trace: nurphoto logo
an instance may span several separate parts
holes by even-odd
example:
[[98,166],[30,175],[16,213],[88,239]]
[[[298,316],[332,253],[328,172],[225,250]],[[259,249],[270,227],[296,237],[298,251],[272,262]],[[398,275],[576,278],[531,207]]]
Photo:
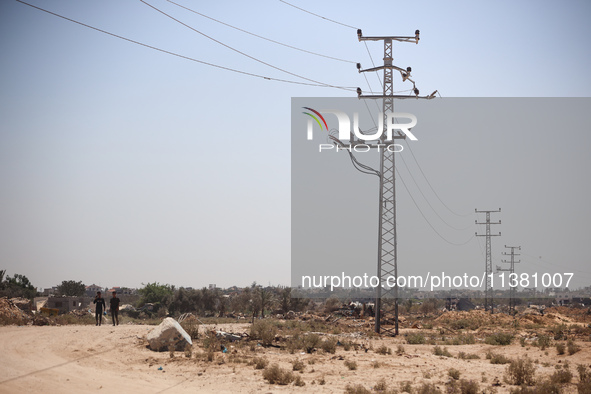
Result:
[[[328,109],[316,110],[309,107],[301,107],[307,111],[302,113],[309,117],[307,124],[307,140],[313,140],[313,136],[314,120],[321,130],[329,130],[327,122],[325,118],[322,114],[331,114],[336,116],[338,123],[338,135],[340,140],[349,140],[352,135],[363,141],[376,141],[380,140],[383,134],[384,126],[384,119],[386,122],[386,141],[392,141],[393,130],[398,130],[413,141],[418,141],[417,137],[409,130],[417,125],[417,119],[415,115],[408,113],[387,112],[385,117],[383,113],[379,111],[377,131],[373,134],[363,134],[359,128],[359,113],[353,112],[353,128],[351,128],[351,122],[349,116],[343,111],[332,109]],[[411,119],[409,123],[394,123],[397,118]]]

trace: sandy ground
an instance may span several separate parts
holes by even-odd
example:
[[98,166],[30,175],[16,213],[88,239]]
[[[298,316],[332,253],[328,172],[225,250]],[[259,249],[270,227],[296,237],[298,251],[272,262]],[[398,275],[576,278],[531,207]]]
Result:
[[[436,356],[432,353],[433,345],[406,345],[403,337],[356,341],[376,347],[383,345],[393,348],[393,355],[380,355],[372,351],[338,349],[336,354],[293,354],[274,348],[256,347],[254,352],[247,347],[236,349],[244,361],[257,356],[265,356],[272,362],[291,370],[290,361],[299,358],[307,365],[301,376],[306,385],[302,387],[269,385],[262,377],[262,371],[243,363],[230,362],[229,354],[217,353],[214,363],[194,357],[204,351],[195,343],[193,358],[186,358],[182,352],[177,352],[172,359],[168,352],[160,353],[150,351],[141,339],[154,327],[141,325],[101,326],[65,326],[0,326],[0,393],[83,393],[87,392],[152,393],[193,393],[197,392],[234,393],[304,392],[343,393],[347,384],[362,384],[369,389],[383,377],[390,387],[400,389],[400,382],[410,381],[415,388],[424,381],[435,383],[442,389],[449,378],[447,373],[451,367],[461,371],[461,377],[477,381],[482,389],[492,389],[492,383],[497,377],[501,382],[506,369],[506,365],[491,365],[484,355],[489,348],[513,358],[526,354],[536,361],[537,376],[549,375],[555,371],[555,366],[568,360],[576,377],[575,364],[591,362],[591,347],[589,342],[577,342],[584,348],[576,354],[558,356],[554,347],[542,351],[535,347],[522,347],[518,344],[500,347],[483,344],[448,346],[449,351],[455,356],[461,351],[478,354],[480,360],[465,360]],[[247,331],[247,325],[232,324],[220,327],[228,331],[239,332]],[[344,360],[357,361],[358,370],[348,370]],[[499,393],[509,392],[510,386],[502,382],[502,386],[493,388]],[[404,344],[405,355],[395,355],[397,344]],[[576,392],[575,385],[570,385],[565,392]],[[377,360],[381,365],[376,368],[371,364]],[[324,377],[326,384],[317,384]]]

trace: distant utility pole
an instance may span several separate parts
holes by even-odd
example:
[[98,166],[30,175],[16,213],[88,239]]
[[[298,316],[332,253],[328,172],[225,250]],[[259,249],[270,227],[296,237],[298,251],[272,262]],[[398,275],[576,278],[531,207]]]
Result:
[[482,236],[486,237],[486,253],[485,270],[486,274],[485,293],[485,301],[484,306],[485,310],[491,310],[491,314],[494,313],[492,281],[492,268],[491,245],[491,236],[500,236],[502,233],[495,234],[491,234],[490,227],[493,224],[501,224],[501,221],[495,222],[490,222],[490,214],[493,213],[501,212],[501,208],[494,211],[480,211],[475,208],[475,213],[486,213],[486,222],[480,222],[475,221],[476,224],[486,224],[486,234],[481,234],[475,233],[476,236]]
[[510,314],[513,314],[515,310],[515,298],[516,286],[512,286],[511,283],[517,282],[517,278],[515,278],[514,271],[514,264],[521,262],[514,260],[515,256],[519,256],[520,255],[515,253],[515,250],[521,250],[521,246],[509,246],[505,245],[505,248],[512,249],[510,253],[503,252],[502,255],[511,256],[510,261],[502,260],[502,263],[510,263],[510,269],[505,269],[497,268],[497,271],[506,271],[510,272],[509,279],[510,291],[509,308]]

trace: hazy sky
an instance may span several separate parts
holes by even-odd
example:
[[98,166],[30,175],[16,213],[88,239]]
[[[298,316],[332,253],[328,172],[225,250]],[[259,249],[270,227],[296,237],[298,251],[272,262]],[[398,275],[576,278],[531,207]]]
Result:
[[[56,17],[11,0],[0,2],[0,269],[26,275],[37,287],[48,287],[70,279],[107,286],[136,286],[152,281],[197,287],[208,285],[289,284],[290,269],[290,97],[354,96],[352,91],[277,82],[224,71],[127,42]],[[591,90],[589,37],[591,5],[588,1],[460,1],[444,2],[342,1],[320,2],[294,0],[294,5],[363,30],[364,35],[411,35],[421,29],[420,45],[395,45],[394,64],[411,67],[422,94],[438,89],[444,97],[588,97]],[[306,82],[231,51],[150,8],[138,0],[120,1],[31,0],[31,3],[76,20],[143,43],[211,63],[269,77]],[[180,4],[250,32],[307,50],[371,66],[365,44],[358,42],[355,29],[326,21],[275,0],[248,2],[202,2],[177,0]],[[323,83],[367,89],[366,82],[352,63],[337,61],[282,47],[224,26],[162,0],[148,2],[207,35],[274,66]],[[531,263],[555,264],[564,256],[566,247],[548,237],[544,250],[527,250]],[[494,209],[500,205],[483,198],[463,210]],[[418,156],[426,175],[437,172],[438,162]],[[381,62],[381,44],[367,43],[375,62]],[[576,138],[558,132],[554,142],[577,145]],[[537,231],[537,223],[523,223],[519,232]],[[567,245],[583,257],[584,242]],[[539,217],[552,213],[552,207],[539,205]],[[587,183],[588,168],[580,168],[580,182]],[[369,81],[375,90],[380,84],[373,75]],[[579,275],[591,281],[591,268]],[[583,228],[576,239],[589,238]],[[492,184],[490,190],[498,190],[506,184]]]

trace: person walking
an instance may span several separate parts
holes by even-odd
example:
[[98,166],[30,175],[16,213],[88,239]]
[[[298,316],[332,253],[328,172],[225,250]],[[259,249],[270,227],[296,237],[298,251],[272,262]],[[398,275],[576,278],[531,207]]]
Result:
[[98,291],[96,296],[95,297],[93,302],[96,306],[95,307],[95,312],[96,326],[100,326],[102,324],[102,320],[103,310],[107,311],[106,310],[106,304],[104,298],[103,299],[100,291]]
[[112,321],[114,326],[119,324],[118,314],[119,310],[120,300],[117,296],[116,290],[112,292],[112,297],[110,300],[110,309]]

